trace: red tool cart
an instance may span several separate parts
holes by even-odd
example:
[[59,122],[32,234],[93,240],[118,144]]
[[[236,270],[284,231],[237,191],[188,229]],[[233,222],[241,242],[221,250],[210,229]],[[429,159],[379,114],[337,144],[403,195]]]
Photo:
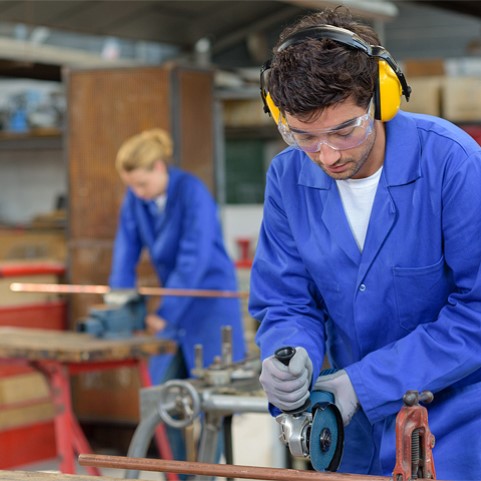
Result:
[[[0,372],[0,470],[56,457],[55,435],[53,420],[53,405],[49,395],[49,388],[43,376],[27,367],[1,364]],[[0,326],[23,327],[52,330],[64,330],[67,325],[67,308],[66,301],[57,295],[14,293],[10,291],[10,283],[15,282],[59,282],[65,273],[65,265],[54,261],[20,260],[0,262]]]

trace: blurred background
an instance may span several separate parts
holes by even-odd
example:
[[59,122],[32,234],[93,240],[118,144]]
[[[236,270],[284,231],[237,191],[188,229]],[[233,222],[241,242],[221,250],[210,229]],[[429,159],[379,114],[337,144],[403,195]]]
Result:
[[[438,115],[455,122],[481,142],[481,1],[318,0],[238,1],[80,0],[48,1],[0,0],[0,324],[69,330],[98,298],[80,295],[71,300],[59,295],[20,295],[10,292],[8,285],[14,280],[105,285],[108,276],[112,244],[123,187],[114,169],[115,153],[123,140],[138,131],[157,126],[167,129],[173,136],[177,165],[200,176],[218,200],[227,248],[237,267],[241,289],[248,289],[250,266],[261,221],[265,174],[272,156],[285,147],[271,119],[263,111],[259,93],[259,68],[269,57],[280,30],[300,16],[318,9],[343,4],[375,27],[385,47],[399,61],[413,90],[411,101],[403,109]],[[125,368],[122,372],[79,376],[72,385],[74,410],[93,443],[125,450],[138,418],[138,380],[134,371]],[[37,444],[11,456],[0,456],[0,469],[24,464],[54,454],[51,402],[0,410],[0,453],[14,442],[23,443],[26,433],[39,432]],[[0,379],[0,400],[9,405],[15,402],[27,403],[31,397],[47,390],[40,375],[3,368]],[[251,351],[256,326],[243,307]],[[141,280],[146,286],[154,282],[153,274],[146,261]],[[98,402],[108,386],[108,397],[118,400],[106,406]]]

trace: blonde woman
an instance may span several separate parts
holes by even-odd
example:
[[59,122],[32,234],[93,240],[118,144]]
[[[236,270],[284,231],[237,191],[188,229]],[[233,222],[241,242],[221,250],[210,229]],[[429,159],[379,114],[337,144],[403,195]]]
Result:
[[[126,140],[119,149],[116,160],[116,168],[127,189],[121,210],[114,247],[111,273],[109,281],[111,288],[132,288],[136,286],[136,268],[142,249],[146,248],[159,279],[161,287],[176,288],[237,290],[235,268],[227,254],[223,241],[216,203],[205,186],[198,178],[177,168],[172,165],[172,142],[168,133],[160,129],[153,129],[138,134]],[[159,337],[172,339],[177,342],[180,348],[177,355],[153,356],[150,362],[150,374],[154,384],[165,382],[169,379],[187,378],[194,365],[194,344],[203,344],[205,365],[210,365],[216,355],[221,355],[221,325],[231,325],[233,334],[233,356],[236,361],[245,356],[240,304],[238,299],[220,298],[164,297],[157,311],[148,315],[146,321],[148,329]]]

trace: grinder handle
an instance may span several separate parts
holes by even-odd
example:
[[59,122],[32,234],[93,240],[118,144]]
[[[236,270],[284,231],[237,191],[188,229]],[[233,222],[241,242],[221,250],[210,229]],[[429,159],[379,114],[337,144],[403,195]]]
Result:
[[[296,352],[296,348],[289,346],[288,346],[277,349],[275,352],[275,357],[286,366],[288,366],[290,361]],[[297,415],[307,411],[310,406],[310,399],[308,398],[303,405],[293,410],[283,411],[286,414],[293,415]]]
[[275,353],[275,357],[285,365],[288,366],[290,360],[294,355],[296,353],[296,349],[292,347],[288,346],[287,347],[283,347],[276,350]]

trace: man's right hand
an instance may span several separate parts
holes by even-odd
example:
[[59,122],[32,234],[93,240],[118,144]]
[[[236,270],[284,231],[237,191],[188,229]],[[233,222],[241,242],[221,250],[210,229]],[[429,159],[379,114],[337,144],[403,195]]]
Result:
[[310,396],[309,389],[311,384],[312,372],[312,363],[305,349],[301,347],[297,347],[294,355],[287,366],[285,365],[273,355],[265,359],[262,364],[261,374],[259,380],[267,396],[269,402],[283,411],[289,411],[294,410],[302,406]]

